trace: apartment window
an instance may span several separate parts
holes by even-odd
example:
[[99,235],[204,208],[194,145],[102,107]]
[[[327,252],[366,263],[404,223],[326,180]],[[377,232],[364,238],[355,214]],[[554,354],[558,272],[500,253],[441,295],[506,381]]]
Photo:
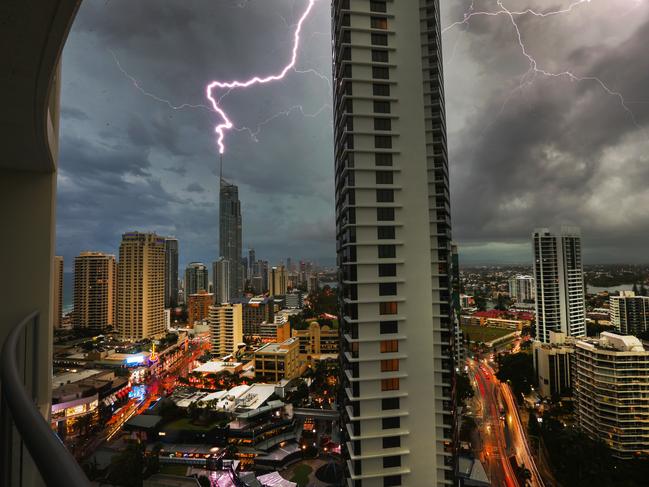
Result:
[[382,410],[391,410],[400,409],[400,403],[399,398],[385,398],[383,399],[382,400]]
[[393,436],[391,437],[384,437],[383,440],[383,448],[393,448],[400,447],[400,436]]
[[384,477],[384,487],[398,487],[402,484],[400,475],[391,475],[393,476],[388,476]]
[[375,136],[375,148],[386,149],[391,149],[392,147],[392,137],[390,136]]
[[379,226],[381,227],[377,227],[377,238],[380,239],[395,239],[395,227],[391,226]]
[[390,153],[375,153],[375,165],[378,166],[392,166],[393,162],[393,155]]
[[384,33],[372,33],[371,36],[371,44],[374,45],[387,46],[388,44],[388,35]]
[[387,30],[388,26],[388,23],[387,18],[383,17],[371,17],[371,28],[385,30]]
[[391,359],[387,360],[381,360],[381,372],[389,372],[398,371],[399,369],[399,360],[397,359]]
[[384,340],[380,342],[380,353],[393,353],[398,352],[398,340]]
[[380,324],[380,333],[383,334],[394,334],[398,333],[398,322],[396,321],[381,321]]
[[393,296],[397,294],[397,283],[380,283],[379,286],[379,296]]
[[374,121],[374,130],[379,131],[389,131],[392,129],[391,124],[391,119],[387,118],[375,118]]
[[375,79],[389,79],[389,68],[385,67],[373,66],[372,69],[372,77]]
[[377,184],[392,184],[394,183],[393,178],[393,172],[391,171],[376,171],[375,176],[376,185]]
[[373,95],[376,96],[390,96],[390,87],[388,84],[376,83],[374,84],[373,85]]
[[398,303],[396,302],[383,302],[379,303],[379,311],[380,315],[393,315],[398,313]]
[[385,1],[374,0],[370,0],[370,11],[373,12],[380,12],[384,13],[387,12],[387,8],[386,3]]
[[372,61],[375,62],[381,62],[385,63],[389,62],[389,55],[387,50],[384,50],[372,49]]
[[378,248],[378,257],[381,258],[396,258],[396,246],[394,245],[379,245]]
[[396,276],[396,264],[379,264],[378,267],[378,271],[379,277],[392,277]]
[[400,417],[391,417],[387,418],[382,418],[382,429],[391,429],[400,428]]
[[385,203],[394,202],[394,190],[388,189],[377,189],[376,192],[376,201],[378,202]]
[[377,208],[377,220],[380,221],[394,221],[395,217],[395,213],[394,208],[390,208],[380,207],[382,208]]
[[392,456],[388,457],[384,457],[383,460],[383,467],[386,468],[390,468],[397,467],[401,466],[401,461],[400,456]]
[[373,104],[373,108],[375,113],[391,113],[391,106],[389,101],[374,101]]
[[397,378],[393,378],[389,379],[382,379],[381,382],[381,391],[388,391],[399,390],[399,379]]

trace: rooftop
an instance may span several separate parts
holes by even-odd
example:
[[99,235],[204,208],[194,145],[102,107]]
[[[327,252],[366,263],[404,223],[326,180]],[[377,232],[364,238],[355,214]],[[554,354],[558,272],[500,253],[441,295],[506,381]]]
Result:
[[281,343],[269,343],[261,347],[254,352],[256,353],[288,353],[288,347],[299,340],[296,336],[288,339]]

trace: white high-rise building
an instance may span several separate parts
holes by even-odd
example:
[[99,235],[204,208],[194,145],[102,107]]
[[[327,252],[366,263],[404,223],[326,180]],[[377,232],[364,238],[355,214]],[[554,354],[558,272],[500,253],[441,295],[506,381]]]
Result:
[[575,411],[579,427],[590,437],[603,441],[611,450],[614,457],[626,459],[649,455],[649,351],[645,350],[639,339],[632,336],[623,336],[607,332],[602,332],[599,339],[588,339],[578,340],[575,346],[572,382],[574,391]]
[[578,228],[570,227],[562,227],[560,233],[554,233],[546,228],[536,229],[532,236],[534,263],[534,278],[536,286],[536,339],[548,344],[550,330],[577,337],[586,335],[585,314],[585,289],[581,250],[581,236]]
[[643,296],[636,296],[633,291],[621,291],[619,296],[609,296],[611,324],[615,326],[616,330],[625,335],[635,335],[647,331],[649,323],[649,297]]
[[243,341],[243,337],[242,304],[239,303],[235,304],[225,304],[210,306],[209,311],[209,322],[210,332],[211,352],[221,357],[234,353],[237,349],[237,345]]
[[535,288],[534,279],[532,276],[522,275],[518,275],[509,279],[509,293],[511,298],[515,299],[517,303],[533,302],[535,298]]
[[334,38],[334,115],[337,249],[342,300],[341,322],[343,453],[347,485],[365,487],[454,485],[453,440],[454,436],[453,361],[453,336],[449,266],[451,241],[447,150],[439,7],[439,0],[333,0],[332,27]]

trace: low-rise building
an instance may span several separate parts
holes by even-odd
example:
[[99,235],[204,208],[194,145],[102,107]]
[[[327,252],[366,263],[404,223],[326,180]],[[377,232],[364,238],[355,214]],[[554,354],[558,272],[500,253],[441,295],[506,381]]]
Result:
[[536,340],[533,345],[533,350],[534,364],[538,380],[538,390],[540,395],[544,397],[550,397],[565,394],[571,390],[571,362],[574,351],[574,338],[568,337],[563,333],[555,332],[550,332],[550,336],[549,343],[544,343]]
[[254,352],[255,364],[255,373],[256,377],[271,381],[278,382],[283,379],[292,379],[298,376],[300,367],[298,360],[299,348],[299,342],[298,338],[290,338],[280,343],[270,343],[263,346]]
[[339,334],[337,330],[332,329],[326,325],[321,327],[316,321],[310,323],[307,329],[301,330],[292,330],[292,336],[298,338],[299,344],[300,354],[337,354],[339,350]]
[[575,410],[579,427],[590,437],[604,442],[612,451],[614,458],[627,459],[649,454],[649,354],[638,338],[602,332],[599,339],[581,339],[576,341],[575,346],[573,372],[572,378],[575,403]]
[[287,321],[282,322],[262,323],[259,328],[259,336],[264,340],[271,340],[275,342],[280,343],[291,337],[290,323]]

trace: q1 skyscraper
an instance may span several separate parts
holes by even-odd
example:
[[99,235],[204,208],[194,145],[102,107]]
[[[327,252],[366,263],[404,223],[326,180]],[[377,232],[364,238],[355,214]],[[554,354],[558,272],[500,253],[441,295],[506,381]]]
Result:
[[454,485],[454,391],[453,336],[450,275],[451,230],[444,91],[442,69],[439,0],[334,0],[332,7],[334,74],[335,172],[337,248],[341,291],[341,333],[343,449],[348,487],[406,486],[410,487]]
[[241,263],[242,253],[242,226],[241,205],[239,199],[237,186],[225,180],[221,174],[220,179],[219,234],[219,252],[221,257],[229,262],[230,295],[233,297],[243,294],[243,267]]

